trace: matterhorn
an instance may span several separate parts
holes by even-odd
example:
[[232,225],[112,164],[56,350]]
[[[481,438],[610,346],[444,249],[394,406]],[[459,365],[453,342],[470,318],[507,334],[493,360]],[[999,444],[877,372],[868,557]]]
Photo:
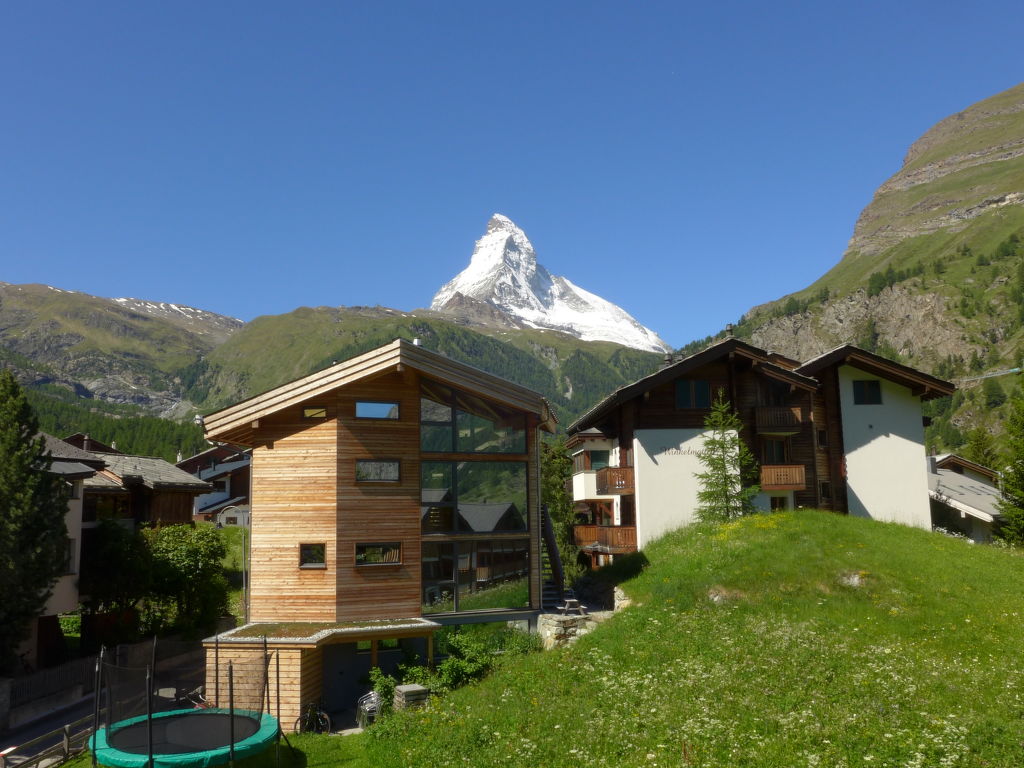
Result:
[[431,310],[456,314],[467,298],[490,305],[509,318],[510,324],[560,331],[588,341],[608,341],[643,350],[666,351],[671,349],[657,334],[642,325],[620,307],[575,285],[566,278],[552,275],[539,263],[534,249],[523,230],[507,217],[496,213],[489,220],[484,236],[477,241],[468,267],[441,288],[433,298]]

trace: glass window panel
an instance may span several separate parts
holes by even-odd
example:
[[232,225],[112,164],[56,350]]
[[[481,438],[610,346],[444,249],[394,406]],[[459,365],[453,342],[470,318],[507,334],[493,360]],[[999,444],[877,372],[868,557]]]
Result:
[[710,408],[711,404],[711,391],[710,382],[703,380],[693,381],[694,401],[696,408]]
[[422,610],[424,614],[454,611],[455,574],[454,569],[454,545],[450,543],[437,543],[423,542],[421,550]]
[[592,470],[596,470],[608,467],[610,459],[610,450],[595,450],[590,452],[590,461]]
[[323,419],[327,417],[327,411],[325,407],[315,406],[303,408],[302,413],[303,419]]
[[356,401],[356,418],[395,420],[399,419],[399,403],[393,402]]
[[357,543],[355,547],[355,561],[357,566],[364,565],[392,565],[401,563],[401,544],[397,542],[389,542],[385,543]]
[[355,479],[359,482],[397,482],[400,478],[400,460],[356,460],[356,470]]
[[303,543],[299,545],[300,562],[299,565],[303,568],[321,568],[325,567],[326,562],[325,555],[327,546],[323,543]]
[[459,596],[458,611],[466,611],[525,608],[529,606],[529,542],[525,540],[464,542],[459,544],[458,592]]
[[421,388],[421,413],[420,418],[421,422],[445,422],[449,423],[453,420],[451,406],[453,398],[453,392],[449,387],[430,381],[423,381]]
[[480,533],[494,531],[527,531],[527,474],[525,462],[461,462],[457,469],[458,531]]
[[451,462],[423,461],[421,465],[421,500],[425,503],[432,504],[446,502],[454,502],[453,489],[453,466]]
[[522,413],[474,396],[463,393],[456,393],[456,416],[457,452],[525,453],[525,417]]
[[854,404],[881,404],[882,402],[880,383],[878,380],[856,380],[853,382],[854,398]]
[[432,425],[422,424],[420,428],[421,432],[421,450],[427,452],[451,452],[453,449],[453,434],[451,425]]
[[454,517],[454,506],[439,506],[423,505],[421,508],[421,531],[424,533],[437,533],[454,532],[456,529]]

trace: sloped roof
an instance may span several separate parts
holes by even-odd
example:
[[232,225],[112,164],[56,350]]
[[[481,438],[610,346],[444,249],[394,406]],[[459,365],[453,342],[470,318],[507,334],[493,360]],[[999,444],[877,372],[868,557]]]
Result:
[[998,487],[947,469],[937,469],[928,473],[930,497],[973,517],[990,523],[1001,517],[997,505],[1000,495]]
[[619,388],[592,408],[566,429],[570,435],[593,426],[611,410],[651,389],[724,356],[740,355],[752,361],[760,372],[772,378],[809,390],[816,390],[819,384],[815,379],[784,367],[772,360],[780,357],[735,338],[729,338],[711,345],[703,350],[665,367],[633,383]]
[[110,471],[120,477],[124,483],[138,482],[151,489],[196,491],[200,493],[211,489],[211,485],[176,467],[162,458],[119,454],[102,454]]
[[940,469],[951,469],[955,466],[959,466],[990,478],[993,483],[997,483],[998,473],[997,471],[953,453],[948,453],[935,456],[936,466]]
[[45,442],[45,452],[55,460],[78,462],[96,469],[103,468],[105,460],[88,451],[83,450],[58,438],[44,432],[40,432]]
[[204,425],[208,439],[249,445],[253,422],[289,407],[300,404],[350,383],[397,370],[402,366],[408,366],[435,379],[539,416],[542,429],[554,431],[557,419],[545,398],[538,393],[476,368],[453,360],[402,339],[397,339],[391,343],[283,385],[206,416]]
[[825,368],[838,364],[847,364],[878,376],[908,387],[916,395],[925,400],[952,395],[956,389],[954,384],[925,373],[921,371],[859,348],[851,344],[845,344],[804,363],[796,371],[809,376],[814,376]]

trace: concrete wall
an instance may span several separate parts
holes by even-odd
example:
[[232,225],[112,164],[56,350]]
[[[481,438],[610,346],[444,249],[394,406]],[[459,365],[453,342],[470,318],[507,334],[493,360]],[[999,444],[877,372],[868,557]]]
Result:
[[653,429],[636,431],[634,441],[634,466],[636,493],[637,542],[640,549],[668,531],[694,522],[698,486],[694,476],[703,469],[697,454],[703,446],[703,429]]
[[912,395],[910,389],[880,378],[882,403],[877,405],[855,405],[853,401],[853,381],[879,378],[850,366],[842,366],[838,371],[844,448],[846,452],[847,492],[850,514],[882,521],[896,522],[930,530],[929,500],[920,399]]

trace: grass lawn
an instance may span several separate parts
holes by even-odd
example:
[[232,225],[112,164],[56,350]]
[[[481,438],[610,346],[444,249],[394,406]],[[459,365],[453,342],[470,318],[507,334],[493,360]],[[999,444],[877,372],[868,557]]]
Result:
[[358,737],[305,737],[306,765],[383,766],[666,766],[815,768],[969,766],[1019,766],[1024,742],[1024,556],[899,526],[808,511],[756,516],[722,526],[696,526],[658,540],[644,553],[650,565],[622,584],[635,603],[568,649],[502,659],[490,678],[433,701],[428,709],[396,714]]

